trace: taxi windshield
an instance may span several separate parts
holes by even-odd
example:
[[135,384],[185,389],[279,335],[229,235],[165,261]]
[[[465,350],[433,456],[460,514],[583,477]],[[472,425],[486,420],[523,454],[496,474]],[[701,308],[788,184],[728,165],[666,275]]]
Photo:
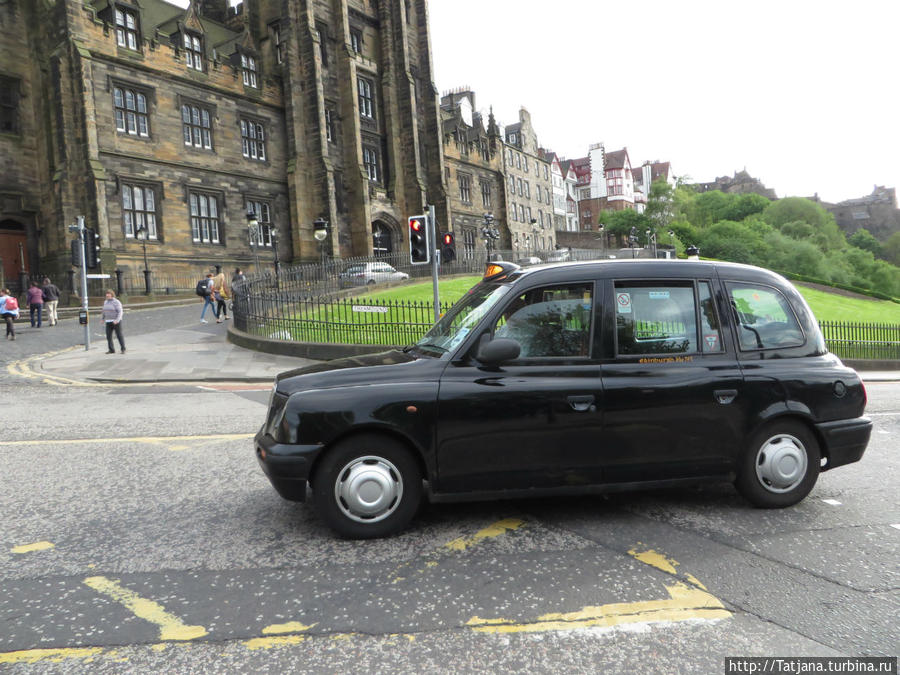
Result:
[[416,347],[423,351],[444,354],[454,350],[479,323],[482,319],[499,300],[509,292],[509,286],[493,283],[482,282],[473,287],[465,296],[452,306],[424,336],[416,343]]

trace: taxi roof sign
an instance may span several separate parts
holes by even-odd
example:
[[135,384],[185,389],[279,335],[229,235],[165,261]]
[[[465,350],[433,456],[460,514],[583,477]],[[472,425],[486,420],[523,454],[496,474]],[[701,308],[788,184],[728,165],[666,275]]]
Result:
[[519,266],[513,263],[502,261],[491,261],[486,264],[485,272],[483,276],[483,280],[498,280],[503,278],[510,273],[520,268]]

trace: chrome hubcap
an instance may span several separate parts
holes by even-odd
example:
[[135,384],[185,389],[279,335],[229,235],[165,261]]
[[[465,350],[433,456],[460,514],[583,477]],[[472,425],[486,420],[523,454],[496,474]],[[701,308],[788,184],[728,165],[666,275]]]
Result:
[[403,492],[403,483],[400,473],[392,463],[382,457],[372,456],[365,456],[354,459],[341,470],[335,483],[334,494],[338,505],[344,515],[354,521],[368,523],[377,522],[390,516],[399,505]]
[[804,446],[800,440],[788,434],[779,434],[768,439],[759,450],[756,463],[756,473],[761,485],[773,493],[784,493],[796,487],[803,479],[807,471],[807,454]]

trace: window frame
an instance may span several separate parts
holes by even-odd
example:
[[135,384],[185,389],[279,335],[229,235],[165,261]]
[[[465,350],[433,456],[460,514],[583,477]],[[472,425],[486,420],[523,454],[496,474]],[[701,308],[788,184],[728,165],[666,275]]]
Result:
[[[126,240],[138,240],[137,232],[141,224],[145,225],[147,230],[147,241],[159,241],[158,203],[156,186],[139,181],[124,179],[119,186],[120,197],[119,202],[122,215],[122,231]],[[139,200],[142,206],[146,206],[148,193],[153,204],[152,210],[135,207]],[[140,200],[136,199],[136,190],[140,191]]]
[[[749,355],[767,353],[778,350],[794,349],[804,347],[809,341],[809,336],[805,330],[803,324],[788,296],[775,286],[759,282],[729,279],[723,282],[727,303],[731,310],[730,321],[734,324],[735,340],[739,352],[744,359]],[[736,284],[746,288],[753,288],[773,293],[776,299],[781,299],[780,306],[789,324],[791,319],[800,336],[799,342],[769,346],[744,347],[741,337],[743,322],[738,315],[739,311],[734,303],[733,289]]]
[[182,47],[185,52],[185,61],[188,68],[200,72],[204,72],[205,53],[204,48],[203,35],[192,31],[182,31]]
[[267,124],[261,120],[247,116],[240,115],[239,118],[239,123],[242,145],[242,156],[246,159],[253,161],[268,162],[268,157],[266,145],[267,139]]
[[358,102],[360,110],[360,116],[366,120],[375,121],[375,112],[374,81],[367,78],[361,75],[357,75],[357,86]]
[[250,87],[255,89],[259,89],[259,63],[256,56],[248,53],[240,52],[240,64],[243,83],[245,87]]
[[248,213],[252,210],[256,216],[259,227],[256,237],[249,233],[248,234],[251,246],[260,246],[266,248],[273,248],[273,242],[272,232],[274,228],[272,223],[271,212],[272,210],[270,201],[253,196],[247,196],[244,200],[244,213]]
[[349,32],[351,51],[356,54],[362,55],[363,35],[363,31],[350,27]]
[[[181,100],[182,139],[185,146],[196,150],[203,150],[214,151],[212,122],[214,114],[211,109],[198,102],[191,100]],[[185,121],[185,115],[186,109],[189,113],[190,121]],[[197,116],[193,115],[196,110]],[[206,118],[204,125],[204,114]],[[196,139],[199,138],[199,145]]]
[[[202,190],[188,189],[188,212],[192,243],[196,245],[211,245],[220,246],[224,244],[223,227],[221,212],[220,195],[214,192]],[[204,240],[204,224],[209,237]],[[207,215],[203,215],[203,205],[205,201]],[[197,206],[197,214],[194,210],[195,199]],[[213,225],[215,229],[214,237],[212,231]],[[214,209],[210,209],[210,205],[214,205]]]
[[[137,52],[141,52],[142,40],[140,28],[140,13],[134,8],[117,5],[113,5],[113,24],[115,31],[116,46]],[[127,24],[130,17],[133,21],[133,25]],[[120,14],[122,21],[120,24]]]
[[[0,74],[0,134],[20,135],[21,131],[21,124],[19,111],[21,98],[21,80],[16,78]],[[3,126],[8,124],[9,128],[3,130]]]
[[380,160],[378,150],[373,144],[364,144],[362,149],[363,153],[363,162],[369,182],[380,183]]
[[457,178],[459,189],[460,200],[467,205],[472,203],[471,197],[472,177],[470,174],[457,172]]
[[[113,81],[111,86],[112,92],[114,120],[116,130],[119,135],[130,137],[146,139],[152,138],[150,119],[150,103],[152,99],[151,90],[126,82]],[[128,101],[129,94],[134,100],[133,106],[129,108]],[[132,117],[134,121],[134,131],[132,131],[129,122]],[[140,121],[144,121],[144,130],[142,134]],[[141,110],[142,101],[144,110]]]

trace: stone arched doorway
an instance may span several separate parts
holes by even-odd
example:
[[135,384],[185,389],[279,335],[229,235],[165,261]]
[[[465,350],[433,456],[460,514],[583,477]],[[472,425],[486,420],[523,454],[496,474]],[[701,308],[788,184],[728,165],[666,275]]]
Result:
[[372,245],[373,255],[377,257],[387,257],[393,255],[399,248],[399,232],[395,226],[383,219],[377,219],[372,224]]
[[27,239],[24,225],[14,220],[6,219],[0,222],[0,285],[6,285],[6,282],[19,279],[22,272],[26,271],[29,258]]

